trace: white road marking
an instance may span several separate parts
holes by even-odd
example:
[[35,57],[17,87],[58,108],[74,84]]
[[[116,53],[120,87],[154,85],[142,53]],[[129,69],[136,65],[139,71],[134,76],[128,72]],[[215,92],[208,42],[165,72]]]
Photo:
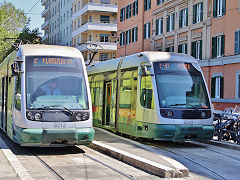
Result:
[[1,137],[0,140],[0,148],[5,156],[8,160],[11,165],[21,180],[33,180],[33,179],[28,172],[23,166],[17,158],[2,139]]

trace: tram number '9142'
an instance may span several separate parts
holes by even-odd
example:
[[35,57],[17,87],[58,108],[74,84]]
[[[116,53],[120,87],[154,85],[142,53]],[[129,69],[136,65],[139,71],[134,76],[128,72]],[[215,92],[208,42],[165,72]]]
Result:
[[193,121],[189,120],[184,120],[184,124],[191,125],[193,124]]
[[65,128],[66,127],[66,123],[54,123],[54,127],[57,128]]

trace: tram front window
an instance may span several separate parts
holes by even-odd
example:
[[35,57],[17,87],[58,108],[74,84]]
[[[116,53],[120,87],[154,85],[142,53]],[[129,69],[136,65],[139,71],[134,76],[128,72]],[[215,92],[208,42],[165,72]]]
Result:
[[26,57],[26,89],[27,109],[39,109],[48,107],[61,106],[65,107],[69,109],[88,109],[88,101],[86,89],[86,85],[83,70],[80,59],[76,58],[58,57]]
[[209,100],[208,97],[204,81],[201,73],[193,64],[189,63],[177,62],[159,62],[154,64],[154,70],[156,77],[157,88],[160,106],[162,108],[178,108],[199,109],[203,108],[205,109],[210,108]]

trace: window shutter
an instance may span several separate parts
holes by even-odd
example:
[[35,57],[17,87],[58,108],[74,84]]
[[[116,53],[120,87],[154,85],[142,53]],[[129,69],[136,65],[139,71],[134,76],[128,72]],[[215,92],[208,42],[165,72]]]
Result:
[[123,34],[123,45],[125,45],[125,31]]
[[160,0],[157,0],[157,5],[161,4],[160,3]]
[[185,45],[185,52],[183,52],[187,54],[187,42]]
[[156,35],[157,35],[161,34],[159,32],[159,20],[161,19],[157,19],[156,22]]
[[240,41],[239,43],[240,39],[240,31],[236,31],[235,34],[235,49],[234,47],[235,51],[234,49],[235,54],[239,54],[240,52]]
[[169,32],[170,22],[170,16],[168,16],[167,19],[167,30],[166,28],[167,32]]
[[188,26],[188,7],[186,10],[186,26]]
[[226,11],[226,0],[223,0],[222,5],[222,14],[225,15]]
[[149,9],[151,9],[151,0],[149,0]]
[[136,2],[136,14],[138,14],[138,0]]
[[123,11],[123,20],[127,19],[125,17],[126,12],[126,8],[124,6]]
[[161,30],[160,30],[162,35],[163,31],[163,19],[160,20],[161,26]]
[[221,54],[222,56],[225,52],[225,35],[222,35],[221,38]]
[[129,10],[128,12],[129,6],[127,6],[126,9],[126,19],[130,18],[129,17],[129,12],[128,14]]
[[173,30],[175,30],[175,13],[173,13]]
[[217,0],[213,0],[213,17],[217,17]]
[[224,84],[223,77],[220,77],[220,98],[223,98]]
[[202,60],[202,40],[200,40],[200,54],[199,59]]
[[132,8],[130,3],[129,8],[129,18],[131,18],[131,8]]
[[211,98],[215,98],[215,89],[216,81],[216,77],[212,77],[211,80]]
[[182,45],[178,45],[178,53],[182,53]]
[[217,37],[213,37],[212,40],[212,58],[215,58],[217,55]]
[[183,16],[182,18],[183,14],[183,10],[182,9],[179,13],[179,28],[182,28],[182,20]]
[[240,98],[240,74],[238,77],[238,88],[237,86],[238,90],[238,98]]
[[129,29],[129,43],[131,43],[131,29]]
[[146,39],[146,24],[144,24],[144,39]]
[[147,8],[147,0],[144,0],[144,9],[146,12]]
[[196,22],[197,12],[197,6],[195,4],[193,7],[193,24],[197,23]]
[[138,27],[136,27],[136,32],[135,37],[136,35],[136,42],[138,39]]
[[195,59],[196,57],[196,42],[193,42],[191,43],[192,47],[191,46],[192,50],[191,54]]
[[202,22],[203,20],[203,2],[201,2],[201,17],[200,18]]
[[132,15],[134,16],[136,12],[135,11],[135,4],[136,2],[133,3]]
[[134,29],[136,28],[132,28],[132,42],[134,42]]
[[150,21],[148,24],[148,38],[150,38]]
[[120,22],[123,21],[123,9],[121,9],[120,12]]

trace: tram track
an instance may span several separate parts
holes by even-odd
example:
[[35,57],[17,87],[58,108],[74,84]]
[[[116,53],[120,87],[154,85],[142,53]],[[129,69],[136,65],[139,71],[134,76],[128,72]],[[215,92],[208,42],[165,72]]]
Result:
[[[227,180],[230,178],[225,177],[220,174],[215,172],[215,171],[210,168],[209,168],[204,165],[203,165],[193,158],[190,158],[193,156],[199,158],[207,158],[202,155],[197,155],[193,153],[190,153],[186,151],[178,149],[176,150],[171,150],[170,147],[166,147],[166,144],[165,146],[157,143],[155,142],[147,142],[149,143],[145,143],[145,145],[151,146],[156,149],[157,147],[157,150],[160,149],[168,154],[171,154],[181,159],[184,159],[193,164],[196,165],[202,169],[209,172],[210,173],[215,177],[215,179]],[[226,154],[222,153],[219,151],[209,148],[205,148],[202,143],[198,143],[198,144],[191,142],[183,142],[185,143],[197,146],[201,146],[204,150],[206,150],[226,156]],[[236,158],[232,157],[231,158],[235,160],[236,160]],[[237,159],[238,160],[240,161],[240,159]],[[188,155],[183,155],[186,154]]]

